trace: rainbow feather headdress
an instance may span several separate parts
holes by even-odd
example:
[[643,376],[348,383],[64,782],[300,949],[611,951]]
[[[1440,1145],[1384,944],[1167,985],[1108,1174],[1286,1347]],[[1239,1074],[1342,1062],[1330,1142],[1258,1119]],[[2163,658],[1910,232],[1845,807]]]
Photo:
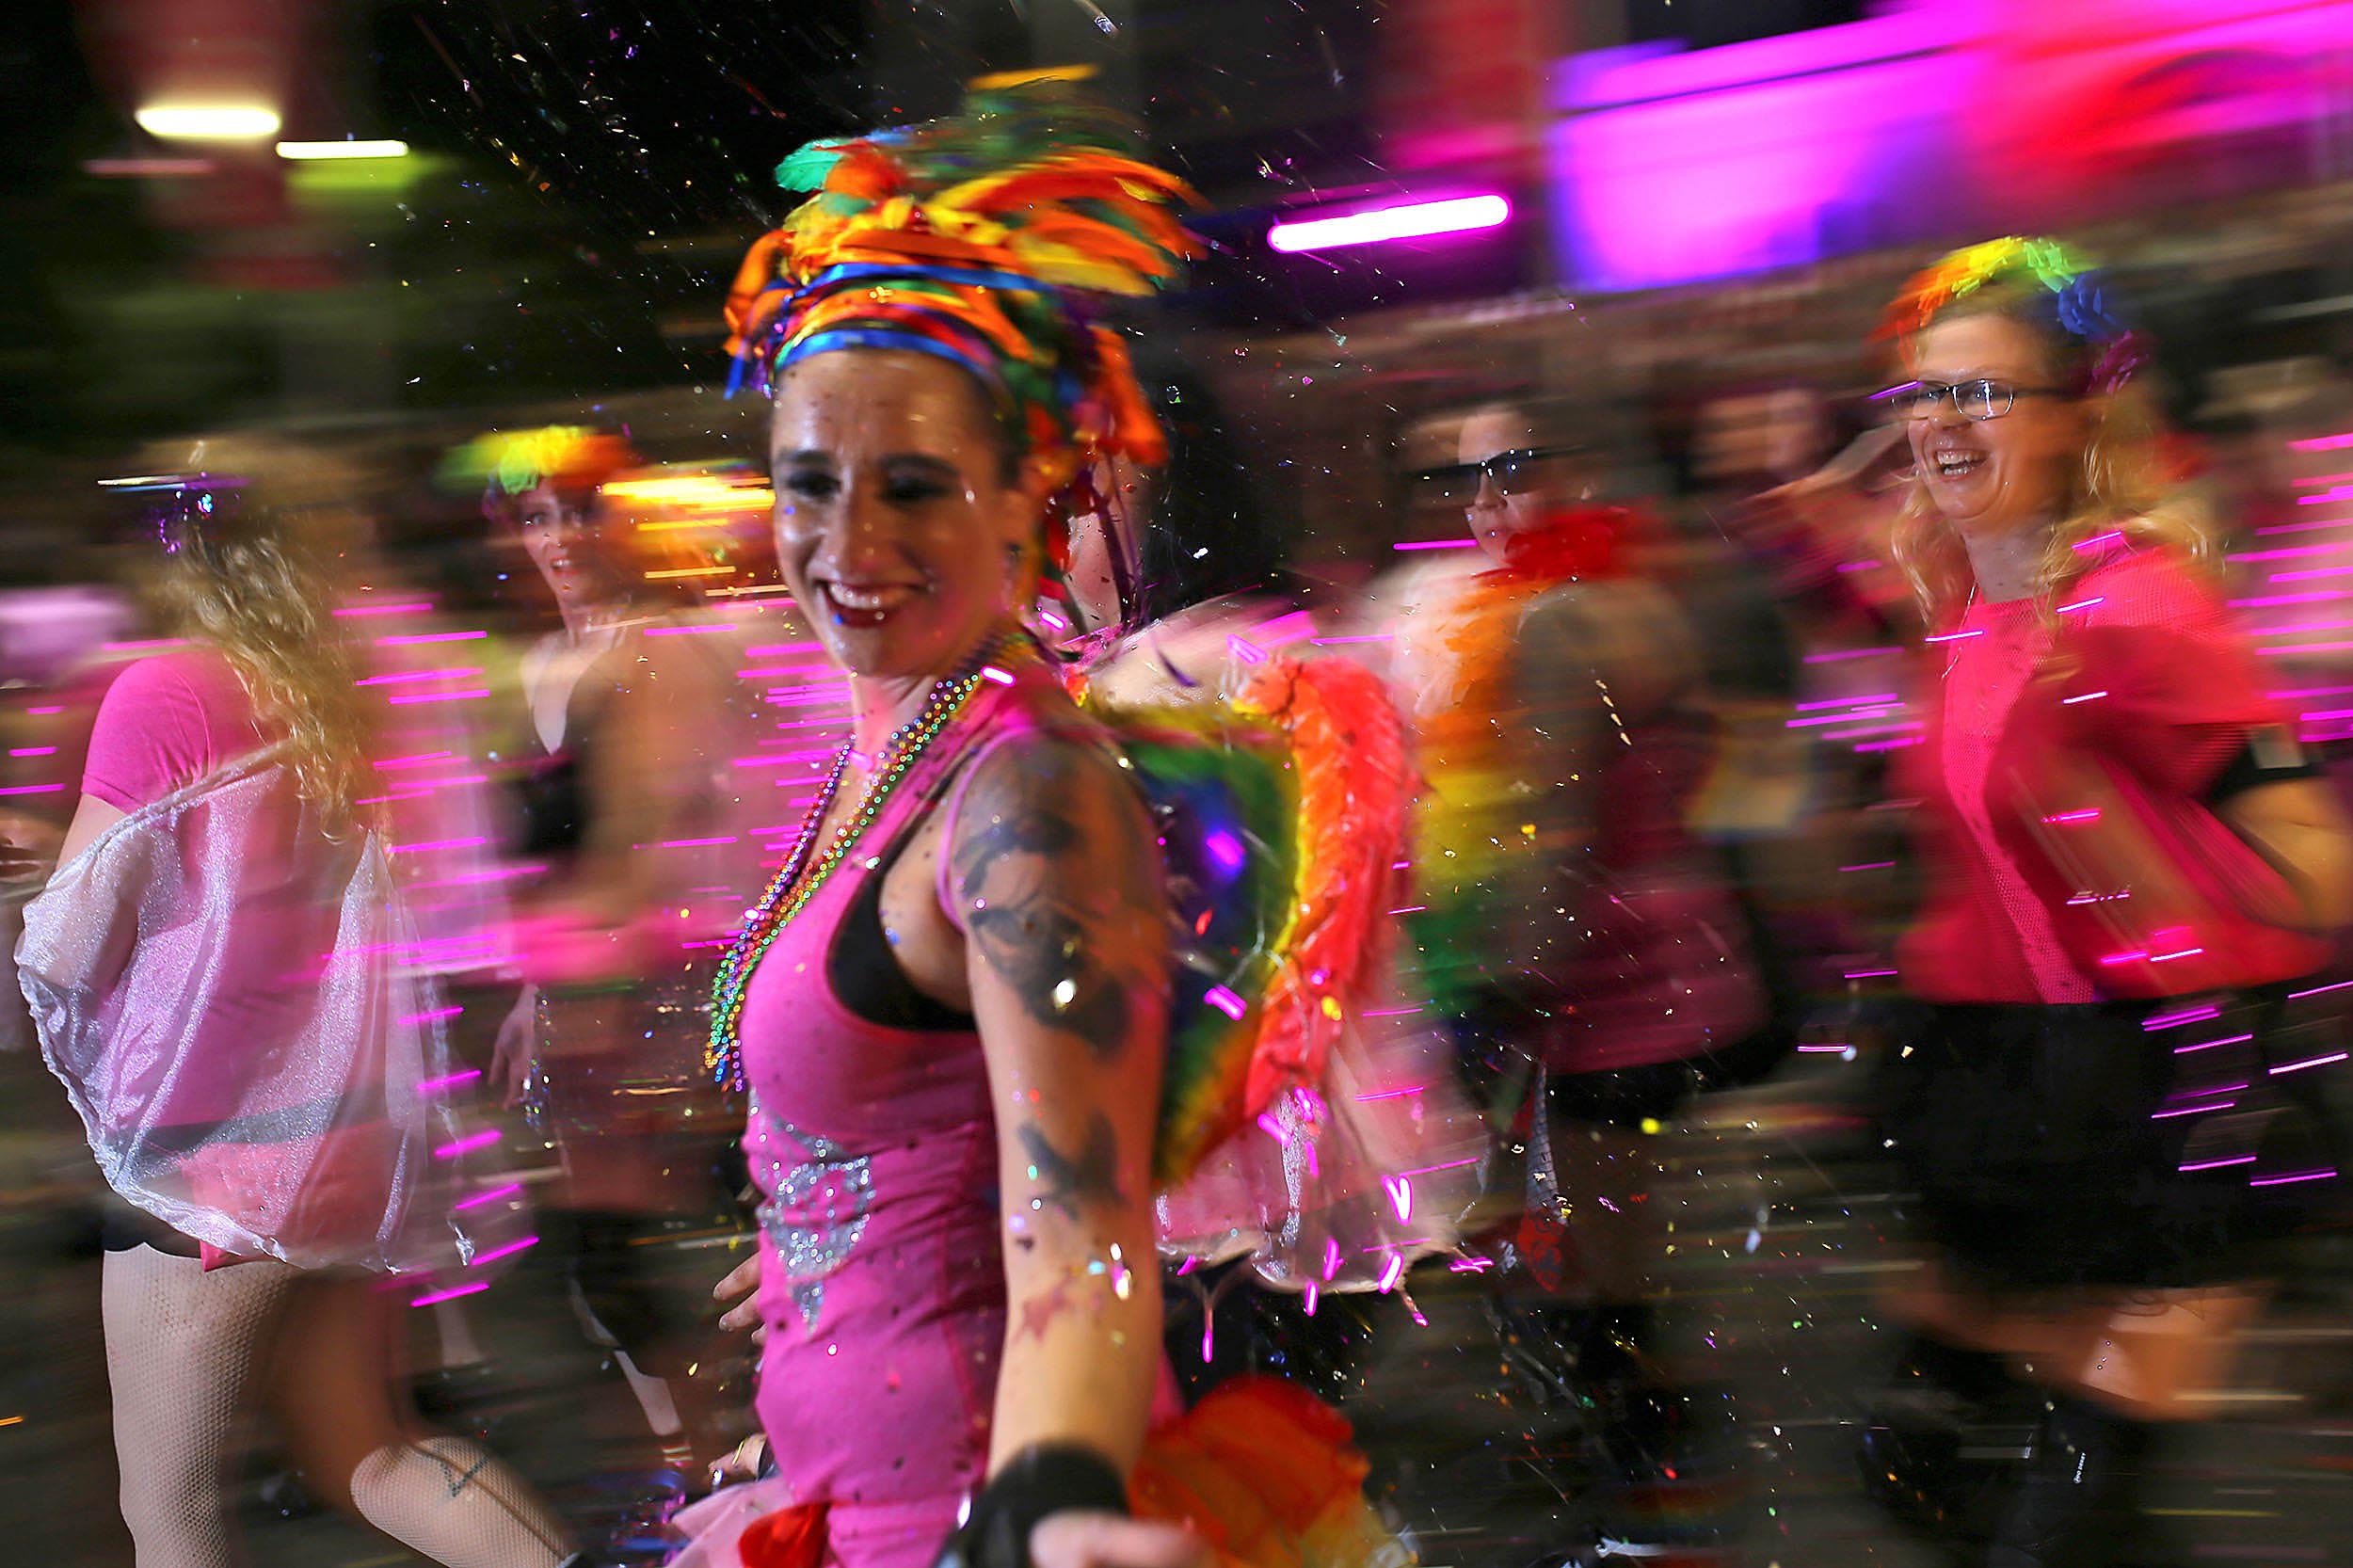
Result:
[[629,443],[618,436],[582,426],[560,425],[486,434],[457,449],[443,463],[440,475],[445,482],[485,485],[491,497],[517,497],[543,484],[569,490],[594,490],[636,462]]
[[1954,250],[1909,279],[1884,314],[1875,338],[1899,341],[1914,335],[1954,303],[1988,286],[2041,287],[2053,329],[2088,346],[2093,353],[2085,390],[2108,392],[2123,384],[2147,358],[2147,339],[2127,324],[2107,276],[2057,240],[2042,237],[2006,236]]
[[736,386],[748,372],[760,391],[798,360],[837,348],[879,347],[929,353],[963,367],[991,392],[1025,451],[1058,489],[1094,455],[1121,455],[1150,465],[1165,459],[1165,442],[1138,385],[1119,333],[1089,314],[1089,296],[1145,296],[1177,282],[1193,247],[1175,210],[1200,200],[1183,182],[1136,158],[1140,138],[1123,119],[1080,96],[1077,72],[1048,72],[977,82],[957,118],[804,147],[777,168],[780,185],[815,194],[749,250],[726,303]]

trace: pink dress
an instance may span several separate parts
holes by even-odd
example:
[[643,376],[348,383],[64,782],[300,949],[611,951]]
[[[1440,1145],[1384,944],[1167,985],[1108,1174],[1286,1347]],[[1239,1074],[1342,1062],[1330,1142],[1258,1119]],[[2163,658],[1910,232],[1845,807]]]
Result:
[[984,1475],[1006,1312],[997,1192],[997,1137],[980,1038],[974,1031],[890,1029],[852,1015],[828,981],[830,950],[863,883],[888,866],[927,808],[940,804],[980,752],[1037,730],[1044,703],[1060,696],[1048,671],[1032,666],[1014,687],[985,686],[897,789],[858,848],[769,948],[746,992],[740,1032],[751,1102],[744,1145],[760,1192],[761,1313],[769,1330],[756,1403],[791,1504],[827,1503],[828,1560],[854,1568],[926,1568],[954,1524],[959,1504]]

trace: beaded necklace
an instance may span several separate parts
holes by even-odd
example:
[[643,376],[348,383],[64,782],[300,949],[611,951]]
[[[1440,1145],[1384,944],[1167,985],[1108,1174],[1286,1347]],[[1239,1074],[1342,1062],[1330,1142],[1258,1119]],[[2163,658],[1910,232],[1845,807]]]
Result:
[[786,925],[810,902],[853,848],[930,744],[945,729],[986,680],[1007,679],[991,664],[1015,640],[1002,633],[987,638],[952,671],[934,684],[919,715],[893,732],[880,749],[875,767],[857,804],[820,854],[816,846],[823,824],[836,799],[854,747],[845,743],[803,821],[790,854],[722,957],[713,980],[710,1034],[704,1056],[706,1069],[722,1088],[740,1091],[744,1085],[739,1025],[752,973]]

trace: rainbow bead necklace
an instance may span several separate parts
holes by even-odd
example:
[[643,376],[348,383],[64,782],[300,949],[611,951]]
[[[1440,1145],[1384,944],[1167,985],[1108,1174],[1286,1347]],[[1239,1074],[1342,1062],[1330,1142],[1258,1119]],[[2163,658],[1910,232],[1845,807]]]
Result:
[[838,794],[854,749],[845,743],[804,819],[792,850],[723,956],[713,980],[710,1032],[704,1054],[705,1068],[722,1088],[738,1092],[744,1087],[740,1032],[743,1006],[753,972],[783,929],[813,898],[879,815],[885,804],[925,750],[951,723],[987,680],[1007,678],[990,665],[1014,639],[1007,633],[986,638],[958,667],[934,684],[919,715],[893,732],[880,750],[876,765],[856,806],[820,854],[815,849],[822,826]]

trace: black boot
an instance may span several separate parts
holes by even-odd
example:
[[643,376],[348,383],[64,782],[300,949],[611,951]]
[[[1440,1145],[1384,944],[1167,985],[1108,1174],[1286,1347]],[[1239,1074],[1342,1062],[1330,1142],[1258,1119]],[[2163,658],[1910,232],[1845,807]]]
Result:
[[2010,1491],[1985,1561],[1987,1568],[2118,1568],[2141,1554],[2123,1555],[2139,1532],[2137,1499],[2157,1429],[2071,1396],[2052,1395],[2035,1440],[2035,1451]]

